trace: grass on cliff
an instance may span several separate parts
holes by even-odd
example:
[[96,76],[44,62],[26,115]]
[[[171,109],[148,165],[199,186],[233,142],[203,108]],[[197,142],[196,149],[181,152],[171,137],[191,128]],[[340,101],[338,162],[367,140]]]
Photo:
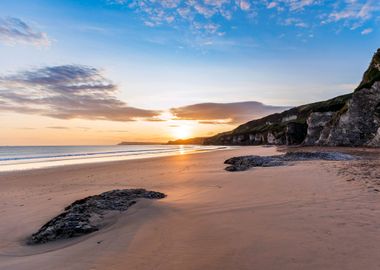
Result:
[[362,81],[355,91],[366,88],[371,88],[373,84],[377,81],[380,81],[380,49],[378,49],[378,50],[375,54],[366,72],[364,73]]
[[[301,124],[306,124],[307,119],[311,112],[336,112],[341,110],[345,106],[347,101],[352,98],[352,94],[346,94],[326,101],[318,102],[300,106],[288,110],[283,112],[270,115],[263,118],[251,121],[238,127],[232,131],[232,134],[259,133],[269,131],[273,133],[278,133],[282,132],[286,128],[287,124],[291,122]],[[283,121],[283,119],[293,115],[297,115],[297,119],[289,121]]]

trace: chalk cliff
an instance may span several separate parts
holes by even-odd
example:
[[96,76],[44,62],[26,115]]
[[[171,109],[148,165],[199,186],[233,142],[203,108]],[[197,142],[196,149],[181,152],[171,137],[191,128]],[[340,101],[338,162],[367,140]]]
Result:
[[272,114],[260,119],[251,121],[242,125],[231,131],[222,133],[205,139],[204,144],[249,145],[270,144],[279,145],[283,144],[290,145],[295,145],[299,144],[308,145],[347,146],[380,146],[380,49],[378,49],[373,58],[359,85],[352,94],[343,95],[329,100],[300,106],[288,110],[281,113]]

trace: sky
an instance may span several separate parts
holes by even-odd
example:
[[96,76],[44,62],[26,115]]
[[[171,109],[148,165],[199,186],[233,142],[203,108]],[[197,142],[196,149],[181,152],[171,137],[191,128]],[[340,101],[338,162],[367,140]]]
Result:
[[2,128],[0,135],[1,145],[82,145],[115,144],[121,141],[158,142],[198,136],[210,136],[223,131],[228,131],[245,122],[298,105],[327,99],[354,91],[373,54],[380,45],[380,1],[376,0],[183,0],[75,0],[56,1],[49,0],[0,0],[0,121]]

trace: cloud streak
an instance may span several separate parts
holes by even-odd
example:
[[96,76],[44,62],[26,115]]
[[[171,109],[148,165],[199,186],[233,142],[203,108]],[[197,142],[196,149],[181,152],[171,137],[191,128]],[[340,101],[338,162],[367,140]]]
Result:
[[170,111],[174,116],[176,120],[197,120],[201,123],[206,124],[239,124],[271,114],[286,110],[288,107],[266,105],[262,103],[254,101],[249,101],[245,102],[225,103],[203,103],[190,105],[171,109]]
[[[150,27],[154,27],[164,25],[171,25],[186,24],[189,29],[194,33],[202,35],[221,35],[225,34],[221,30],[221,24],[217,22],[213,19],[217,17],[226,20],[230,20],[234,14],[241,10],[248,12],[250,8],[250,4],[248,0],[230,1],[232,0],[206,0],[202,1],[196,0],[189,0],[185,1],[175,0],[164,0],[160,1],[144,0],[135,0],[129,1],[117,0],[113,3],[125,5],[143,16],[144,24]],[[233,9],[229,8],[233,2]]]
[[0,18],[0,42],[11,45],[16,44],[28,44],[40,47],[50,46],[51,42],[46,33],[40,31],[34,28],[22,20],[18,18],[12,17],[7,17],[5,18]]
[[77,118],[95,120],[128,121],[133,121],[140,118],[149,119],[156,117],[161,113],[159,111],[142,109],[128,106],[127,104],[116,97],[117,91],[117,86],[103,76],[100,70],[91,67],[78,65],[63,65],[40,68],[28,71],[24,71],[11,75],[0,77],[0,111],[10,111],[20,113],[36,114],[61,119],[70,119]]
[[329,24],[337,24],[345,28],[353,30],[362,26],[369,20],[380,12],[380,2],[377,0],[347,0],[337,1],[315,0],[212,0],[188,0],[184,1],[176,0],[164,0],[160,1],[150,0],[108,0],[116,4],[125,6],[139,14],[143,19],[144,24],[150,27],[169,26],[178,29],[186,29],[195,34],[204,37],[223,36],[231,30],[226,22],[237,20],[245,19],[248,23],[253,21],[257,23],[264,18],[261,14],[265,14],[266,21],[274,18],[280,26],[295,26],[301,32],[304,27],[304,31]]
[[375,14],[379,15],[380,9],[380,2],[376,0],[368,0],[364,1],[354,0],[345,1],[345,5],[338,5],[335,9],[328,17],[327,22],[343,22],[345,26],[349,27],[353,30],[360,27],[367,21],[371,19]]

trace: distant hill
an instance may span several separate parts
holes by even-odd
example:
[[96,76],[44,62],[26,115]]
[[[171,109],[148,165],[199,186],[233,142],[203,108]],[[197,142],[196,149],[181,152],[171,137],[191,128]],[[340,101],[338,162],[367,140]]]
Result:
[[173,145],[186,145],[190,144],[195,145],[200,145],[204,144],[205,137],[194,137],[196,138],[182,139],[171,141],[170,141],[166,144]]
[[117,145],[162,145],[165,143],[153,142],[122,142]]
[[293,145],[297,144],[310,145],[341,146],[380,146],[380,49],[378,49],[373,58],[367,70],[364,74],[361,82],[354,92],[328,100],[300,106],[287,110],[281,113],[272,114],[260,119],[254,120],[241,125],[233,130],[215,135],[204,140],[204,144],[223,145],[239,145],[280,144]]

